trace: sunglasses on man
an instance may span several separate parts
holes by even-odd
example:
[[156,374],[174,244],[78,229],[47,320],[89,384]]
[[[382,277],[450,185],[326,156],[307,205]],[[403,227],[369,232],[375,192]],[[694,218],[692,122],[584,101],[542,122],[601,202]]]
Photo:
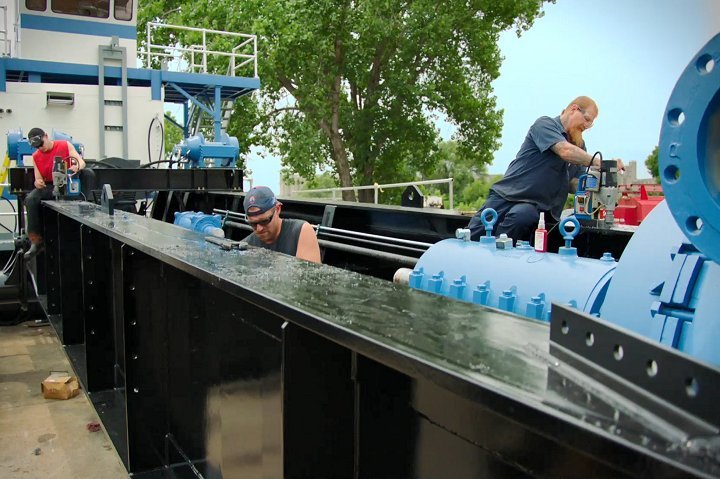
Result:
[[268,217],[262,220],[256,221],[249,221],[248,219],[248,224],[254,229],[255,229],[259,226],[267,226],[272,220],[277,210],[274,210],[272,214]]
[[41,136],[34,136],[29,138],[29,142],[32,147],[37,148],[41,147],[43,144],[43,137]]

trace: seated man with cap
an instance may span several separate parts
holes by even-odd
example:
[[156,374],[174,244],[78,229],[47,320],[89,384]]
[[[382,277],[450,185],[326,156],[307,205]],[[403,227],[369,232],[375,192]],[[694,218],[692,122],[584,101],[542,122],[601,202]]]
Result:
[[261,247],[280,252],[313,262],[321,263],[319,245],[314,231],[311,225],[305,221],[296,219],[283,219],[279,216],[282,205],[268,187],[260,186],[251,189],[246,195],[244,201],[244,207],[248,223],[253,228],[253,232],[244,240],[250,245]]
[[31,245],[29,249],[24,255],[26,260],[30,260],[40,252],[43,241],[42,237],[43,227],[41,215],[41,201],[53,198],[53,173],[54,157],[61,157],[66,164],[68,170],[77,172],[85,167],[85,162],[72,143],[64,140],[51,140],[42,129],[36,127],[29,130],[28,139],[30,145],[37,149],[32,155],[34,165],[35,189],[28,194],[25,203],[27,214],[27,232]]

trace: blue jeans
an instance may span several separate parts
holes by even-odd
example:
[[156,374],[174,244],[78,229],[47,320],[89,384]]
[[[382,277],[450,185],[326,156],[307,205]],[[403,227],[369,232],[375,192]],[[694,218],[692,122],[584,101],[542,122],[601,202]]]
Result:
[[[540,211],[533,203],[515,202],[506,199],[491,190],[485,203],[473,217],[468,226],[471,231],[471,239],[478,242],[480,237],[485,235],[485,227],[481,220],[481,212],[487,208],[492,208],[499,214],[492,233],[495,237],[504,233],[515,241],[519,240],[530,241],[538,224]],[[546,213],[546,221],[553,219]]]
[[35,189],[27,195],[25,202],[25,208],[27,212],[27,225],[26,229],[28,233],[32,233],[41,236],[43,235],[43,226],[41,214],[41,201],[46,200],[50,200],[54,198],[53,193],[53,185],[50,184],[45,187],[40,189]]

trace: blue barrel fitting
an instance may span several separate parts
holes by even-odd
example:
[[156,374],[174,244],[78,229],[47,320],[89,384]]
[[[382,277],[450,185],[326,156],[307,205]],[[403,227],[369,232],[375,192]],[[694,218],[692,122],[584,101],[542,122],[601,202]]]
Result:
[[537,296],[531,297],[530,301],[526,304],[526,316],[540,320],[545,320],[543,313],[545,306],[545,293],[541,293]]
[[607,263],[613,263],[616,261],[610,252],[604,252],[601,258],[600,257],[600,261]]
[[484,282],[486,283],[479,284],[473,292],[472,302],[475,304],[488,305],[489,301],[490,289],[490,285],[489,281]]
[[409,275],[409,287],[416,289],[421,289],[422,281],[424,275],[424,271],[422,267],[413,270]]
[[463,299],[465,289],[466,285],[466,278],[464,275],[459,278],[454,280],[451,285],[450,283],[448,296],[457,299]]
[[174,224],[190,230],[201,232],[210,235],[224,238],[224,232],[222,229],[222,219],[220,215],[210,215],[199,212],[191,212],[176,212],[175,217]]
[[437,274],[432,275],[431,279],[428,279],[428,283],[427,287],[428,291],[436,293],[441,293],[442,287],[444,280],[444,274],[442,271]]
[[502,310],[510,312],[514,312],[515,305],[515,301],[517,297],[516,288],[512,287],[511,289],[504,290],[498,300],[498,308]]
[[[494,225],[497,221],[498,217],[498,213],[492,208],[487,208],[482,211],[481,216],[481,221],[485,227],[486,235],[480,238],[480,243],[484,245],[495,246],[495,239],[492,234],[493,229]],[[490,219],[486,218],[489,214]]]
[[[572,241],[579,232],[580,230],[580,224],[575,216],[569,216],[561,221],[559,227],[561,233],[565,241],[565,246],[559,248],[558,253],[559,255],[569,257],[577,257],[577,249],[572,246]],[[574,229],[569,231],[567,228],[568,223],[574,224]]]

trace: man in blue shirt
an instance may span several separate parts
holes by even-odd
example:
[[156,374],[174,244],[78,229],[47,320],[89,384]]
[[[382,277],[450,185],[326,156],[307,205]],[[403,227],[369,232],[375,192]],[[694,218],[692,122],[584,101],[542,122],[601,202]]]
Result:
[[[486,233],[481,220],[481,212],[486,208],[494,208],[499,215],[493,233],[496,237],[504,233],[515,240],[530,240],[538,223],[540,211],[549,213],[555,220],[559,219],[568,194],[576,189],[578,177],[590,166],[600,168],[600,158],[587,153],[582,136],[583,132],[592,126],[598,114],[598,107],[590,97],[581,96],[573,100],[555,119],[543,115],[532,125],[516,157],[509,166],[503,178],[492,186],[486,202],[469,223],[472,239],[477,240]],[[623,168],[620,160],[617,167]]]

